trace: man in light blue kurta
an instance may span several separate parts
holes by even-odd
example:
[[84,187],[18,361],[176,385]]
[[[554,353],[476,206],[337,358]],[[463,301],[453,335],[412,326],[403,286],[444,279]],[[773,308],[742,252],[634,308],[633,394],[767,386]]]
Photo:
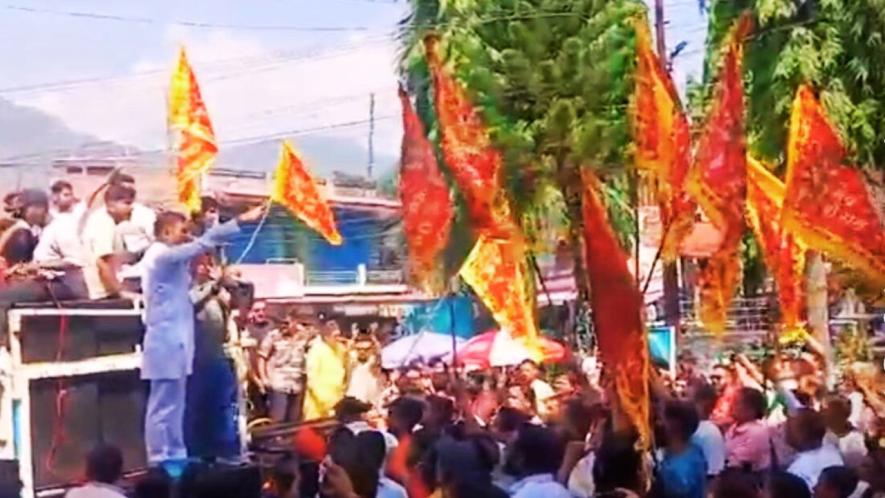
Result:
[[192,287],[190,263],[196,257],[220,245],[227,239],[239,232],[239,224],[256,221],[265,210],[262,206],[246,212],[236,219],[213,228],[197,239],[191,240],[186,219],[182,214],[169,212],[158,215],[155,230],[156,242],[148,248],[142,260],[142,285],[146,302],[144,350],[141,378],[150,381],[150,390],[145,419],[145,439],[149,463],[154,465],[172,461],[180,461],[187,458],[183,432],[187,377],[192,373],[194,354],[194,309],[188,293]]

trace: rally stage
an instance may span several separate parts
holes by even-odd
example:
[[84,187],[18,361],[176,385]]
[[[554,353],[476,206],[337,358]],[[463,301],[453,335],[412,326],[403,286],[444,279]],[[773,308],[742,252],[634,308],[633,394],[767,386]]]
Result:
[[142,310],[137,302],[121,301],[65,302],[60,307],[52,304],[19,305],[9,311],[9,346],[0,350],[0,459],[17,462],[23,497],[56,496],[82,480],[85,456],[90,449],[99,442],[115,445],[123,451],[125,473],[138,475],[147,467],[144,443],[144,410],[147,397],[147,385],[140,379],[139,370],[141,359],[140,347],[143,337]]

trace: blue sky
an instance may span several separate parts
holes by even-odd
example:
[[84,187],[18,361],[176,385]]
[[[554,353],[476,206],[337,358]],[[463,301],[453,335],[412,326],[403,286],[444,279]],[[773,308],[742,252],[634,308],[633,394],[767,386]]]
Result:
[[[0,97],[40,109],[61,118],[73,129],[147,149],[162,148],[165,143],[165,87],[179,43],[187,47],[222,145],[293,130],[303,134],[327,134],[365,144],[366,124],[338,127],[343,123],[363,122],[368,116],[368,94],[377,94],[377,148],[386,153],[397,154],[401,132],[395,90],[396,43],[390,35],[408,10],[405,0],[12,0],[0,6]],[[668,43],[671,48],[680,40],[689,41],[685,54],[676,59],[674,71],[679,86],[690,73],[699,76],[705,23],[694,0],[667,0]],[[342,28],[338,31],[303,31],[294,28]],[[80,14],[118,17],[126,20],[97,19]],[[198,22],[216,27],[185,26],[179,22]],[[9,6],[35,10],[22,11]]]

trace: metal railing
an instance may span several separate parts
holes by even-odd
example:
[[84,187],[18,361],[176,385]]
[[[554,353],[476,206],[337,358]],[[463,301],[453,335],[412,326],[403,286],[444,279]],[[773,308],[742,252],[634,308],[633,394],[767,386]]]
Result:
[[399,269],[376,269],[367,271],[367,283],[372,284],[401,284],[405,282],[403,271]]
[[342,270],[340,271],[306,271],[305,280],[306,285],[353,285],[359,283],[359,271]]

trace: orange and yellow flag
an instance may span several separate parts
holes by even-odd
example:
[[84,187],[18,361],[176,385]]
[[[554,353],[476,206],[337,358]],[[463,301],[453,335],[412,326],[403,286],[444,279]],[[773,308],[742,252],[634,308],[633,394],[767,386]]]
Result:
[[180,48],[177,65],[170,84],[168,102],[168,127],[176,160],[176,174],[178,198],[188,211],[198,211],[200,207],[200,187],[201,175],[210,169],[214,162],[218,151],[214,132],[195,76],[188,62],[184,48]]
[[493,231],[500,237],[509,237],[515,229],[509,202],[500,187],[502,163],[502,156],[492,143],[480,114],[468,97],[466,91],[458,81],[446,71],[438,51],[439,40],[432,35],[425,38],[425,48],[433,82],[435,108],[440,126],[440,139],[443,158],[455,179],[458,189],[463,194],[473,228],[479,233]]
[[709,219],[725,235],[722,244],[701,269],[700,284],[699,316],[705,327],[714,332],[721,332],[725,330],[727,310],[740,282],[741,269],[739,249],[745,226],[744,221],[747,170],[746,143],[744,128],[744,100],[742,74],[743,42],[752,27],[752,18],[745,13],[733,28],[727,43],[723,64],[714,93],[713,105],[696,153],[695,162],[691,171],[687,188]]
[[432,284],[438,257],[445,248],[448,241],[454,212],[449,187],[439,168],[433,146],[426,136],[423,125],[415,111],[407,94],[401,87],[399,92],[403,115],[403,128],[402,153],[399,183],[399,189],[403,212],[403,229],[409,251],[411,272],[415,280],[425,288],[430,289],[437,286]]
[[271,200],[285,207],[291,214],[322,235],[331,245],[340,245],[343,241],[337,227],[333,211],[314,179],[307,170],[302,160],[288,141],[284,141],[280,161],[275,172]]
[[634,142],[636,146],[635,162],[638,167],[651,173],[655,183],[665,238],[662,242],[662,257],[666,262],[673,261],[678,255],[679,242],[691,231],[696,206],[684,188],[691,161],[691,143],[689,122],[682,108],[672,80],[652,48],[647,20],[644,16],[635,20],[637,61],[632,121]]
[[522,338],[532,344],[537,338],[538,334],[534,312],[534,303],[531,295],[525,289],[525,278],[528,273],[524,244],[507,239],[501,239],[482,234],[460,270],[460,277],[474,290],[481,301],[485,304],[500,327],[508,331],[514,338]]
[[837,133],[826,117],[825,112],[809,87],[803,85],[799,89],[794,101],[791,118],[787,157],[786,191],[782,215],[782,225],[808,246],[861,271],[879,287],[885,286],[885,226],[878,208],[868,190],[861,172],[856,168],[845,164],[845,149]]
[[648,449],[651,443],[649,391],[649,372],[650,364],[646,334],[642,323],[643,299],[629,268],[627,256],[609,222],[606,207],[601,197],[599,180],[591,173],[585,171],[583,178],[584,186],[583,199],[584,243],[591,297],[594,329],[598,341],[600,356],[607,373],[611,375],[618,398],[620,408],[639,433],[641,446]]
[[492,314],[498,324],[516,338],[520,338],[533,347],[537,347],[537,328],[534,306],[533,288],[526,280],[530,274],[527,269],[525,241],[519,228],[515,222],[509,200],[501,187],[502,156],[492,143],[480,113],[470,100],[461,84],[445,70],[438,49],[439,40],[433,35],[425,38],[425,49],[433,80],[435,107],[440,126],[441,147],[444,160],[465,200],[471,223],[478,239],[460,272],[461,277],[470,285]]
[[748,156],[747,187],[747,218],[762,252],[764,262],[776,284],[781,318],[782,332],[788,334],[800,330],[804,321],[805,301],[804,271],[805,267],[805,250],[793,235],[783,230],[781,223],[781,212],[784,200],[785,186],[760,163]]

